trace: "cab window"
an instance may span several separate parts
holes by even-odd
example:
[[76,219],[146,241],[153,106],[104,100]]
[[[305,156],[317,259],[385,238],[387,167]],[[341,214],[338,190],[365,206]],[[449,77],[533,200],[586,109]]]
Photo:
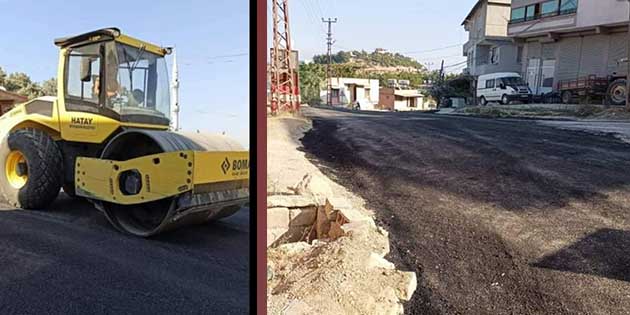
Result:
[[66,99],[98,104],[100,93],[100,69],[101,61],[99,51],[99,45],[90,45],[72,49],[68,57],[66,83]]

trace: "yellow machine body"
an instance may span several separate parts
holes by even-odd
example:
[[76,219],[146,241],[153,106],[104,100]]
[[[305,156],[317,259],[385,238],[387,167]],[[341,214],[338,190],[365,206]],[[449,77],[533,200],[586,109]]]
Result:
[[[63,156],[64,190],[72,188],[74,194],[87,198],[103,211],[114,226],[135,235],[148,236],[189,223],[199,223],[229,215],[249,201],[249,152],[233,141],[221,136],[196,135],[197,140],[169,131],[168,112],[155,106],[151,110],[165,113],[164,117],[143,116],[141,112],[130,118],[123,118],[122,106],[116,111],[106,100],[109,83],[102,83],[94,104],[69,106],[68,94],[70,58],[75,50],[84,47],[100,47],[100,55],[79,55],[79,58],[101,58],[99,77],[107,81],[107,67],[111,51],[104,51],[113,47],[112,42],[136,49],[135,60],[141,60],[143,53],[152,53],[151,58],[163,58],[170,50],[121,34],[118,29],[111,28],[55,40],[60,49],[57,78],[57,97],[40,97],[19,105],[0,117],[0,153],[7,152],[1,159],[8,161],[5,166],[6,180],[13,183],[27,183],[29,179],[22,169],[27,160],[21,153],[6,146],[9,134],[22,129],[37,129],[45,132],[58,145]],[[150,142],[155,145],[144,154],[123,158],[117,153],[132,148],[146,146]],[[154,83],[152,92],[147,82],[150,70],[142,70],[144,75],[144,93],[153,92],[156,98],[160,89],[169,88]],[[18,191],[2,194],[16,197],[11,203],[17,205]],[[139,209],[146,212],[156,211],[153,215],[134,214]],[[110,146],[118,147],[112,152],[106,153]],[[146,103],[150,94],[141,94]],[[132,74],[136,66],[131,66],[128,71]],[[83,82],[81,86],[81,101],[83,101]]]
[[[218,188],[221,183],[237,181],[246,182],[249,177],[249,152],[217,152],[195,151],[175,151],[145,156],[125,161],[115,161],[102,159],[81,157],[77,159],[76,166],[77,176],[75,182],[77,194],[90,198],[127,205],[144,203],[178,195],[190,191],[194,192],[207,191],[213,185]],[[141,176],[140,193],[133,195],[126,195],[122,193],[120,175],[127,171],[137,171]]]

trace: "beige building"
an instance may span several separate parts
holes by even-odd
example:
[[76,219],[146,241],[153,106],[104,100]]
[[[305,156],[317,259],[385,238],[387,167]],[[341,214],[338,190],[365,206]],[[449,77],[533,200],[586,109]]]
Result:
[[436,110],[436,103],[431,98],[424,95],[421,91],[412,89],[381,88],[379,95],[379,101],[378,108],[383,110],[398,111],[421,111]]
[[542,94],[556,89],[558,81],[593,75],[602,77],[611,76],[626,76],[626,64],[618,62],[628,55],[627,28],[629,16],[629,1],[609,0],[513,0],[512,4],[508,34],[522,47],[524,56],[521,71],[535,94]]
[[463,72],[476,77],[480,75],[498,72],[520,72],[521,68],[518,48],[512,41],[508,34],[508,23],[510,16],[511,0],[478,0],[462,23],[469,36],[468,42],[464,44],[463,51],[463,55],[467,57],[467,67]]

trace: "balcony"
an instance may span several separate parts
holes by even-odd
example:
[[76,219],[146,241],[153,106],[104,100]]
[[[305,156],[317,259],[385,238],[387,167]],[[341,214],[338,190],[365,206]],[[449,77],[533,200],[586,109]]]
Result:
[[569,15],[577,13],[577,8],[571,8],[573,9],[561,10],[543,14],[538,14],[522,18],[515,19],[511,19],[508,23],[510,25],[521,23],[525,22],[538,20],[550,17],[558,16]]

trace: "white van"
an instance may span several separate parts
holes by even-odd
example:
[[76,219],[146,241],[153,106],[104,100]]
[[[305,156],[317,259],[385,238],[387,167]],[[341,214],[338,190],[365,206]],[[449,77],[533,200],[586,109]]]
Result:
[[477,82],[477,96],[480,104],[485,105],[489,102],[495,101],[505,105],[509,104],[513,101],[520,101],[524,103],[529,103],[531,100],[531,91],[520,75],[518,73],[510,72],[505,72],[501,73],[494,73],[479,76]]

